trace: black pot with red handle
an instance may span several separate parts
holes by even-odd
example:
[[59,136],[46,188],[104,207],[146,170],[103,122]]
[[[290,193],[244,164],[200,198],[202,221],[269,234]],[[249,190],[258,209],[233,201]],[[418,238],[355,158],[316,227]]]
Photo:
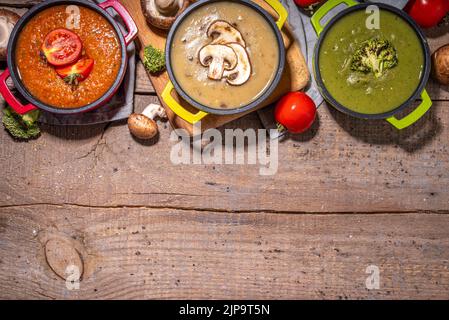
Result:
[[[35,6],[22,16],[15,26],[10,36],[7,52],[7,69],[0,76],[0,93],[8,104],[19,114],[24,114],[35,109],[39,109],[58,114],[73,114],[90,111],[102,106],[108,102],[115,94],[123,81],[126,73],[128,60],[127,53],[127,47],[134,40],[137,35],[138,30],[136,25],[131,16],[119,0],[108,0],[102,3],[98,4],[85,0],[49,0]],[[121,65],[116,79],[113,84],[105,94],[97,100],[87,105],[78,108],[64,109],[48,105],[41,102],[31,95],[23,84],[15,62],[15,49],[19,35],[23,28],[37,13],[56,5],[73,5],[86,7],[98,13],[106,19],[113,27],[119,40],[121,48]],[[105,10],[112,7],[119,15],[128,29],[128,34],[124,36],[119,26],[112,16]],[[10,76],[15,87],[20,94],[28,103],[23,104],[17,99],[8,87],[6,81]]]

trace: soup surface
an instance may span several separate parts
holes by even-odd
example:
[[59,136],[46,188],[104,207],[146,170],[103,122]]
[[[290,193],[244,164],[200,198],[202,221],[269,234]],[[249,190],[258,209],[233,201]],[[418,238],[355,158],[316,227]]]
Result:
[[[424,66],[424,52],[419,39],[412,27],[404,20],[395,14],[384,10],[380,11],[380,29],[369,30],[366,26],[367,13],[361,10],[350,14],[342,18],[334,24],[324,38],[319,54],[319,69],[326,88],[337,101],[348,109],[365,114],[379,114],[394,110],[411,97],[418,86],[420,82]],[[364,41],[377,38],[388,40],[396,50],[398,64],[394,67],[385,71],[380,77],[376,77],[372,72],[366,73],[351,70],[352,56]]]
[[[257,11],[243,4],[226,2],[215,2],[199,7],[182,21],[174,36],[171,49],[171,65],[175,76],[179,84],[190,97],[201,104],[214,108],[237,108],[248,104],[258,98],[267,88],[271,83],[277,71],[279,62],[279,54],[276,36],[269,23]],[[230,85],[224,77],[218,81],[208,78],[209,69],[201,64],[199,58],[199,50],[211,42],[211,38],[207,34],[208,27],[218,20],[227,22],[240,32],[246,46],[246,50],[251,66],[250,76],[246,82],[240,85]]]
[[47,34],[56,28],[65,28],[67,19],[66,6],[61,5],[49,8],[39,13],[29,21],[20,33],[16,47],[16,63],[23,83],[28,90],[35,98],[44,103],[59,108],[78,108],[94,102],[103,96],[113,84],[117,77],[121,63],[121,49],[119,40],[114,29],[106,19],[96,12],[88,8],[80,7],[80,28],[72,30],[80,37],[83,44],[84,55],[94,60],[94,66],[90,75],[76,86],[68,85],[40,55],[41,46]]

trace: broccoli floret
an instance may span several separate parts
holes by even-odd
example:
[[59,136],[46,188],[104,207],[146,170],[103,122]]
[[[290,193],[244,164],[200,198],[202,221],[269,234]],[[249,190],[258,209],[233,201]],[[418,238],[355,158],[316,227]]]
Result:
[[165,57],[164,52],[150,45],[144,48],[144,59],[143,61],[144,65],[149,72],[153,74],[161,71],[164,70],[165,66]]
[[37,137],[40,133],[40,129],[38,126],[37,121],[40,115],[40,110],[35,110],[31,111],[22,116],[16,113],[8,106],[3,111],[3,115],[2,122],[4,126],[10,134],[14,137],[18,139],[27,140]]
[[382,76],[385,71],[394,67],[398,64],[398,59],[396,50],[388,40],[375,38],[363,42],[359,48],[355,52],[352,58],[351,65],[351,70],[366,73],[372,72],[376,77]]

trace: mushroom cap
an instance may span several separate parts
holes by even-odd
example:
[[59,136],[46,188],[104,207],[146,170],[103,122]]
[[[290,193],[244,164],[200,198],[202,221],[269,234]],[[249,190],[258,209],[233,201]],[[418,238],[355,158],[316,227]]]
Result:
[[20,18],[20,16],[14,12],[6,9],[0,9],[0,60],[5,60],[7,55],[7,47],[9,39],[11,33],[13,28]]
[[212,44],[218,44],[239,43],[241,46],[246,47],[246,44],[240,32],[234,27],[226,21],[222,20],[216,20],[210,24],[207,30],[207,36],[213,38]]
[[229,70],[234,69],[237,65],[238,60],[236,54],[232,48],[228,46],[224,45],[216,44],[208,44],[201,48],[198,54],[200,63],[204,66],[209,68],[208,77],[215,80],[218,80],[222,78],[223,72],[225,70]]
[[236,86],[241,85],[248,81],[248,80],[251,75],[252,69],[250,59],[244,47],[237,43],[230,43],[226,45],[233,49],[238,59],[237,65],[234,69],[230,70],[225,70],[222,76],[227,78],[227,82],[231,85],[235,85]]
[[133,113],[129,116],[128,121],[128,127],[131,133],[136,137],[140,139],[150,139],[154,137],[158,132],[158,127],[155,121],[145,116],[145,115]]
[[148,23],[158,28],[163,29],[169,29],[177,17],[186,9],[189,4],[189,0],[141,0],[141,5],[145,16]]

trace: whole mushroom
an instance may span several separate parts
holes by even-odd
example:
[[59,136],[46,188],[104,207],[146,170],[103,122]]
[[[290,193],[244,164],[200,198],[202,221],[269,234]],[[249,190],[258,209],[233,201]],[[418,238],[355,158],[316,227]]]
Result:
[[439,81],[442,85],[449,85],[449,44],[440,48],[433,54],[432,59],[433,64],[432,69],[432,73],[435,79]]
[[230,70],[234,69],[237,65],[238,60],[236,54],[232,48],[228,46],[216,44],[209,44],[201,48],[199,52],[199,60],[202,66],[209,67],[208,74],[208,78],[215,80],[219,80],[222,78],[224,70]]
[[169,29],[177,17],[186,9],[189,4],[189,0],[141,0],[141,6],[148,23],[158,28],[163,29]]
[[6,60],[7,54],[7,47],[10,35],[15,25],[20,18],[20,16],[14,12],[6,9],[0,9],[0,60]]
[[128,121],[128,127],[131,133],[136,137],[140,139],[150,139],[156,136],[158,132],[158,128],[157,124],[154,120],[155,117],[166,118],[166,114],[164,108],[159,105],[155,104],[150,104],[145,108],[141,114],[134,113],[129,116]]

